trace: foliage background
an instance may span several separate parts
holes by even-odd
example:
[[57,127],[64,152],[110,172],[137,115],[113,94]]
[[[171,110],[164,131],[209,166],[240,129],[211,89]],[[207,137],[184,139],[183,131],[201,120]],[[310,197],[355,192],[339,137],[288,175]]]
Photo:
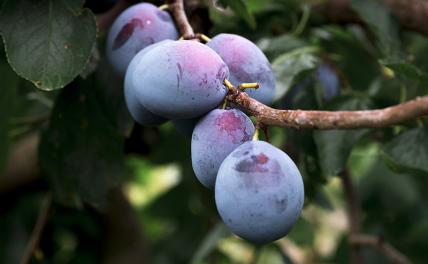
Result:
[[[80,1],[66,0],[11,1],[3,0],[0,16],[0,29],[4,42],[0,56],[0,171],[7,171],[13,157],[12,150],[30,138],[38,139],[38,164],[42,172],[29,183],[17,188],[8,188],[7,172],[0,174],[0,263],[18,263],[26,248],[39,213],[51,193],[55,198],[39,245],[32,259],[33,263],[315,263],[323,262],[344,263],[350,262],[350,249],[347,239],[346,199],[338,176],[346,171],[351,175],[360,198],[362,214],[362,232],[381,236],[417,264],[427,260],[428,205],[428,134],[426,118],[388,128],[338,131],[298,131],[281,128],[269,128],[271,142],[292,156],[304,176],[306,199],[303,215],[289,236],[275,243],[258,248],[230,234],[220,220],[216,210],[212,193],[199,184],[193,174],[190,161],[190,140],[178,132],[168,123],[158,128],[143,128],[133,123],[124,105],[121,80],[115,77],[105,60],[104,49],[106,30],[97,33],[94,14],[88,9],[82,9]],[[331,25],[311,9],[309,1],[285,0],[266,0],[232,1],[222,0],[215,5],[202,1],[192,13],[200,17],[209,37],[224,32],[240,34],[257,43],[271,61],[277,78],[278,90],[276,108],[349,110],[381,108],[427,94],[427,57],[428,39],[419,34],[401,30],[395,18],[386,7],[376,1],[351,1],[353,7],[367,25]],[[335,68],[341,80],[341,95],[331,100],[324,100],[323,88],[314,76],[315,67],[326,63]],[[386,258],[371,248],[363,248],[364,263],[388,263]],[[28,152],[19,157],[29,164]],[[298,89],[292,88],[308,79]],[[294,96],[283,98],[293,90]]]

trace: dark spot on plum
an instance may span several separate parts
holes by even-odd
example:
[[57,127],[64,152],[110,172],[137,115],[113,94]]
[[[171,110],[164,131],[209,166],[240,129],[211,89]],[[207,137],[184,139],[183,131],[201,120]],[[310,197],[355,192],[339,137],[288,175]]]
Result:
[[282,197],[280,198],[276,197],[275,200],[275,208],[278,213],[280,213],[284,211],[285,210],[286,210],[288,202],[286,197]]
[[156,13],[156,14],[160,19],[164,21],[169,22],[171,21],[171,19],[167,12],[160,10],[159,9]]
[[219,129],[223,131],[232,132],[241,128],[241,120],[238,116],[237,117],[233,111],[228,111],[226,112],[225,112],[216,119],[216,126],[220,128]]
[[183,71],[182,67],[180,63],[175,64],[177,65],[181,79],[183,76]]
[[216,78],[221,80],[222,81],[226,78],[227,72],[227,65],[223,64],[218,71],[216,75]]
[[142,41],[145,45],[146,46],[147,46],[155,43],[154,39],[151,37],[145,37],[145,39],[144,37]]
[[180,77],[177,73],[176,78],[177,76],[177,85],[176,89],[179,90],[180,82]]
[[232,223],[232,219],[230,218],[228,218],[228,222],[231,223]]
[[199,140],[199,137],[195,134],[193,134],[192,139],[195,140]]
[[115,50],[119,48],[125,44],[132,35],[136,27],[143,28],[144,26],[141,20],[134,18],[131,21],[124,25],[114,40],[112,49]]

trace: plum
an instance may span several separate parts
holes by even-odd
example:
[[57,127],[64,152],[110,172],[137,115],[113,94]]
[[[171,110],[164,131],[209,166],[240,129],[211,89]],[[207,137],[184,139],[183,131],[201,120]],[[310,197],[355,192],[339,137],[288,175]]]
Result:
[[318,81],[319,81],[323,88],[324,93],[323,94],[324,99],[328,101],[332,99],[340,94],[340,82],[338,77],[336,73],[332,67],[327,64],[322,64],[317,68],[316,72],[316,76]]
[[152,113],[143,106],[138,100],[135,93],[135,88],[134,88],[130,79],[134,72],[136,67],[143,56],[149,51],[158,45],[161,45],[162,43],[172,41],[170,40],[164,40],[148,47],[140,51],[131,61],[127,70],[125,77],[124,86],[125,100],[128,110],[135,121],[144,126],[153,126],[160,125],[168,120]]
[[206,46],[195,41],[185,40],[168,42],[163,43],[150,50],[141,59],[130,77],[136,92],[139,102],[151,112],[160,116],[171,119],[185,119],[198,117],[217,107],[223,100],[227,92],[227,89],[222,82],[228,77],[229,73],[227,66],[219,56],[212,50]]
[[128,65],[134,56],[142,49],[154,43],[167,39],[177,40],[178,33],[171,17],[168,12],[161,10],[154,5],[147,3],[140,3],[132,6],[122,12],[114,22],[107,37],[107,57],[109,61],[116,73],[122,76],[125,74]]
[[302,210],[304,199],[304,188],[302,178],[297,167],[287,154],[268,143],[263,141],[249,141],[242,144],[226,157],[219,168],[215,186],[215,200],[220,216],[232,232],[244,239],[254,243],[269,243],[287,235],[297,220]]
[[254,126],[249,117],[239,110],[235,109],[226,110],[216,109],[210,112],[198,122],[193,132],[191,144],[191,150],[192,166],[196,176],[203,185],[213,190],[218,170],[222,162],[233,150],[246,141],[250,140],[255,130]]
[[236,86],[242,83],[249,82],[256,82],[260,84],[260,88],[256,90],[248,89],[246,92],[253,98],[265,104],[270,105],[273,103],[275,92],[275,79],[271,65],[266,57],[260,49],[253,43],[247,39],[238,35],[232,34],[219,34],[206,44],[215,51],[216,51],[229,67],[230,75],[229,81]]

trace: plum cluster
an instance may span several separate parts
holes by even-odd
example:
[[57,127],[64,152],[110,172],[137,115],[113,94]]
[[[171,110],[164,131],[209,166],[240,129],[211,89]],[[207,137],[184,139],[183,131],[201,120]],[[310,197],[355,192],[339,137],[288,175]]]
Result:
[[192,135],[191,146],[191,157],[193,169],[198,180],[207,188],[215,190],[215,200],[220,216],[233,233],[249,241],[256,243],[268,243],[285,236],[297,220],[303,207],[304,193],[303,181],[299,171],[287,154],[270,144],[253,138],[256,130],[250,118],[241,110],[223,106],[228,91],[224,80],[228,80],[234,85],[246,82],[256,82],[260,84],[261,89],[248,92],[250,96],[266,104],[272,104],[275,93],[275,82],[270,63],[260,49],[250,41],[240,36],[231,34],[219,34],[205,45],[193,40],[177,40],[178,33],[169,14],[153,5],[144,3],[133,6],[123,12],[114,23],[107,39],[107,55],[115,71],[124,77],[124,90],[126,103],[132,117],[143,126],[157,126],[171,119],[176,128]]

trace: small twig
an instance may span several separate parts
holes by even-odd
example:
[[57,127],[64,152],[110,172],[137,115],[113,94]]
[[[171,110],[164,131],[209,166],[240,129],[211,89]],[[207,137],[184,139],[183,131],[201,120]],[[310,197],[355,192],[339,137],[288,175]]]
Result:
[[48,218],[52,204],[52,195],[49,193],[46,198],[41,209],[34,228],[29,242],[20,263],[25,264],[30,263],[32,257],[41,239],[42,234],[48,220]]
[[385,256],[393,263],[400,264],[409,264],[412,262],[408,258],[388,243],[383,240],[382,237],[377,237],[372,235],[362,234],[355,234],[350,237],[350,241],[353,245],[362,246],[368,246],[374,248]]
[[184,39],[191,39],[193,38],[195,34],[188,20],[184,9],[184,5],[183,0],[172,0],[168,1],[168,5],[169,3],[170,8],[169,8],[175,21],[176,25]]
[[[345,196],[346,196],[347,206],[347,213],[350,229],[350,238],[354,235],[359,233],[361,228],[359,200],[351,178],[348,170],[345,169],[340,175]],[[362,263],[362,257],[359,245],[351,244],[352,263],[357,264]]]

